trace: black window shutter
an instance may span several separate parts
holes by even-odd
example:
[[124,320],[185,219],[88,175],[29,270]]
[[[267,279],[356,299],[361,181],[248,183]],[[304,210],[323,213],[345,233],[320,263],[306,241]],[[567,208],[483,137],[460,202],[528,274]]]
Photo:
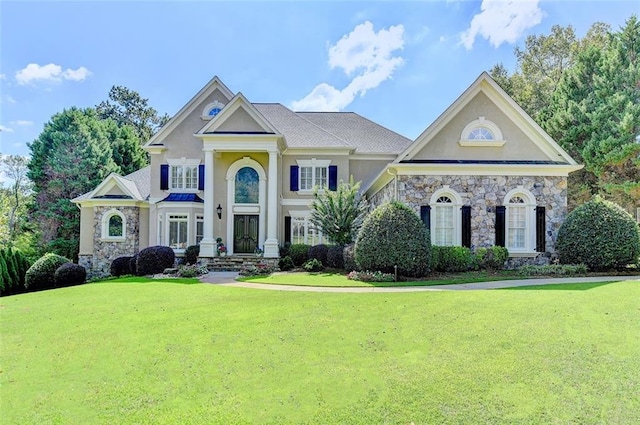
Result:
[[284,242],[286,243],[290,243],[291,241],[291,217],[285,215],[284,220],[284,233],[285,231],[284,238]]
[[168,190],[169,188],[169,165],[167,164],[161,164],[160,169],[160,189],[163,190]]
[[204,164],[200,164],[198,168],[198,190],[204,190],[205,186],[205,168]]
[[536,252],[545,252],[546,248],[546,223],[545,206],[536,206]]
[[430,231],[430,213],[431,207],[428,205],[424,206],[420,206],[420,217],[422,221],[426,228]]
[[329,186],[329,190],[334,191],[338,190],[337,189],[337,166],[333,165],[331,165],[327,168],[329,168],[328,173],[329,180],[328,184]]
[[466,247],[471,248],[471,206],[466,205],[461,207],[462,242],[462,246]]
[[497,206],[496,209],[495,234],[495,245],[505,247],[505,226],[506,206]]
[[292,165],[290,168],[290,191],[291,191],[295,192],[299,190],[299,167],[296,165]]

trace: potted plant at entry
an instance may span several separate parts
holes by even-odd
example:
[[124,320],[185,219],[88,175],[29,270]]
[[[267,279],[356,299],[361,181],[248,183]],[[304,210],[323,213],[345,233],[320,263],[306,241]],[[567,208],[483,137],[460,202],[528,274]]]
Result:
[[218,256],[224,257],[227,253],[227,249],[223,242],[222,243],[222,238],[218,238],[216,239],[217,247],[217,252]]
[[263,251],[260,247],[256,247],[254,251],[254,254],[257,256],[261,257],[263,255]]

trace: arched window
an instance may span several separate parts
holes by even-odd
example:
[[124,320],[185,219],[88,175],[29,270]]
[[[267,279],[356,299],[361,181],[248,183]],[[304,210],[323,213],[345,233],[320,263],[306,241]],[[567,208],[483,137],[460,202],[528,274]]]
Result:
[[103,214],[102,221],[102,232],[101,230],[102,239],[112,241],[124,241],[126,237],[126,218],[119,210],[111,209]]
[[509,192],[505,197],[506,215],[506,235],[505,241],[507,249],[511,252],[531,252],[535,251],[535,206],[536,204],[535,197],[527,190],[520,187]]
[[220,111],[224,108],[225,104],[217,100],[208,104],[207,104],[203,110],[202,115],[202,119],[209,120],[216,116]]
[[440,246],[461,246],[461,230],[460,232],[461,223],[459,211],[461,206],[461,198],[455,191],[451,190],[448,186],[444,186],[444,188],[434,193],[430,201],[431,211],[431,241],[433,245]]
[[248,204],[259,204],[259,176],[257,171],[250,167],[243,167],[236,173],[235,180],[235,203]]
[[504,145],[505,141],[503,138],[500,128],[494,123],[482,117],[479,118],[466,125],[461,134],[459,142],[460,146],[476,146],[499,147]]

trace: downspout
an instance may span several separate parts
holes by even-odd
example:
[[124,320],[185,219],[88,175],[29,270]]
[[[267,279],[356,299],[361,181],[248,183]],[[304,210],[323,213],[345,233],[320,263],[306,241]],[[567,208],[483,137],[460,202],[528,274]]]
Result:
[[394,186],[393,199],[394,201],[398,201],[398,185],[397,170],[395,169],[387,168],[387,173],[392,176],[393,176],[394,182]]

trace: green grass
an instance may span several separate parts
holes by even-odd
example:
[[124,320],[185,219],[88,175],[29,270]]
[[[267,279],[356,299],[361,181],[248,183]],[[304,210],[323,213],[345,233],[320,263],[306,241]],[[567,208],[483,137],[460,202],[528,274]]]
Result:
[[363,282],[347,279],[346,274],[335,272],[320,272],[316,273],[300,272],[296,272],[274,273],[268,276],[243,277],[237,280],[258,283],[303,286],[334,287],[383,287],[406,286],[427,286],[470,283],[489,281],[516,279],[523,279],[523,277],[518,275],[516,271],[500,271],[495,273],[491,273],[484,271],[474,271],[470,272],[449,274],[432,274],[431,277],[420,280],[416,280],[393,282]]
[[0,354],[0,410],[3,424],[274,424],[297,423],[322,424],[467,424],[635,424],[640,406],[640,283],[631,281],[594,285],[558,285],[521,290],[345,294],[254,290],[213,285],[180,285],[163,282],[107,282],[0,298],[1,349]]

